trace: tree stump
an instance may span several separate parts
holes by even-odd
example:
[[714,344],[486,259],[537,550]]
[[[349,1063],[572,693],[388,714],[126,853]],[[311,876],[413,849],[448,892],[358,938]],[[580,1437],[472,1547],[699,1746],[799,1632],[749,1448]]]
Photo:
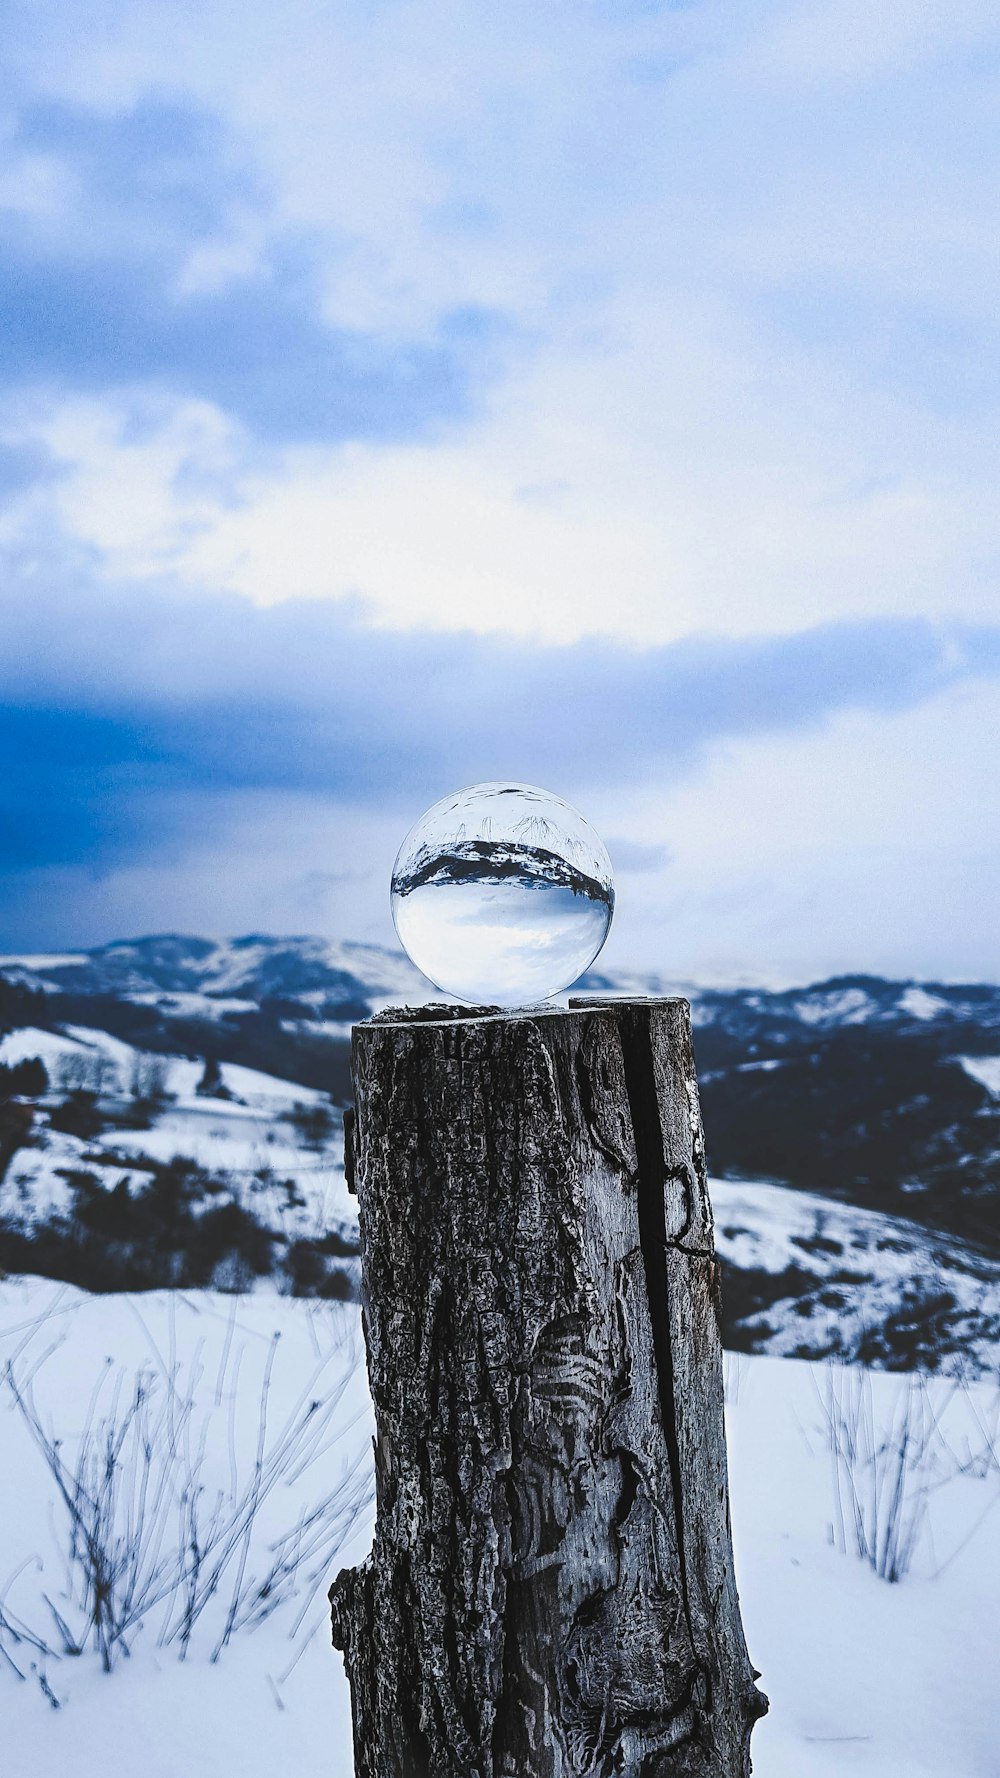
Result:
[[687,1001],[590,1001],[514,1014],[434,1007],[383,1014],[355,1028],[353,1169],[360,1210],[365,1331],[376,1422],[377,1520],[373,1552],[359,1569],[342,1572],[331,1591],[334,1642],[344,1653],[352,1694],[357,1778],[747,1778],[751,1725],[766,1708],[746,1652],[733,1573],[724,1436],[719,1291]]

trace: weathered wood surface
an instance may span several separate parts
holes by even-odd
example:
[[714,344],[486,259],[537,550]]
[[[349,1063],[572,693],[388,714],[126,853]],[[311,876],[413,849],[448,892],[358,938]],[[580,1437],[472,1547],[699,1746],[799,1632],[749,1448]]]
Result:
[[376,1419],[377,1527],[372,1555],[332,1587],[334,1641],[344,1652],[352,1690],[357,1778],[746,1778],[752,1723],[765,1707],[746,1653],[733,1574],[724,1439],[718,1283],[687,1002],[572,1003],[571,1009],[488,1016],[457,1009],[383,1015],[355,1029],[354,1171],[361,1215],[365,1330]]

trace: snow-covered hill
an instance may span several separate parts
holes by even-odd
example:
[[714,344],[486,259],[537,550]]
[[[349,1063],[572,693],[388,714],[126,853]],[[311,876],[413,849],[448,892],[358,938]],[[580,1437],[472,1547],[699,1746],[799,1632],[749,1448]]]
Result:
[[[213,1605],[196,1620],[183,1661],[174,1600],[163,1600],[130,1628],[128,1658],[120,1650],[108,1675],[92,1645],[73,1657],[58,1651],[81,1626],[68,1522],[50,1464],[7,1385],[0,1396],[0,1571],[3,1576],[0,1684],[4,1769],[20,1778],[105,1777],[109,1763],[156,1778],[272,1778],[275,1772],[321,1772],[351,1778],[349,1698],[339,1659],[329,1648],[324,1591],[332,1570],[363,1555],[370,1526],[366,1484],[370,1479],[370,1417],[349,1306],[307,1303],[264,1292],[239,1298],[203,1292],[93,1297],[44,1280],[0,1282],[0,1361],[32,1399],[35,1421],[73,1468],[84,1432],[128,1411],[135,1377],[143,1377],[161,1460],[174,1479],[199,1460],[207,1499],[240,1500],[253,1473],[266,1378],[265,1456],[294,1447],[253,1523],[244,1575],[258,1581],[273,1568],[275,1545],[326,1507],[329,1542],[295,1572],[276,1607],[236,1629],[213,1661],[241,1569],[234,1561]],[[1000,1396],[995,1383],[965,1387],[773,1359],[735,1357],[729,1362],[727,1407],[737,1573],[749,1647],[772,1707],[753,1735],[756,1778],[996,1778],[1000,1740],[994,1624],[1000,1576],[996,1515],[1000,1494]],[[898,1585],[882,1580],[856,1552],[848,1506],[851,1486],[875,1501],[883,1533],[896,1498],[895,1471],[867,1460],[863,1436],[854,1470],[834,1459],[834,1434],[858,1423],[859,1413],[877,1452],[905,1453],[897,1530],[913,1540],[913,1563]],[[331,1407],[321,1439],[294,1446],[304,1409],[317,1400]],[[135,1499],[137,1446],[124,1447],[121,1502],[124,1523]],[[336,1520],[329,1503],[343,1475],[347,1510]],[[159,1555],[168,1558],[176,1530],[167,1514]]]
[[[227,1005],[250,1006],[281,996],[317,1013],[357,997],[373,1008],[379,1000],[410,1002],[436,998],[434,990],[401,952],[378,946],[306,936],[248,935],[223,941],[170,933],[111,943],[84,951],[0,956],[0,977],[48,995],[115,996],[158,1005],[168,1013],[176,997],[193,996],[204,1015],[218,1017]],[[860,1028],[915,1034],[932,1026],[996,1035],[1000,1047],[1000,985],[924,984],[857,975],[788,990],[706,988],[653,973],[609,975],[591,970],[580,983],[590,992],[682,993],[692,1001],[695,1026],[725,1032],[746,1044],[787,1042],[807,1032]]]
[[[173,935],[146,938],[78,953],[0,961],[0,1263],[105,1288],[277,1279],[290,1291],[353,1291],[357,1229],[341,1173],[340,1108],[350,1097],[349,1036],[351,1022],[388,1003],[428,999],[427,985],[403,956],[374,947],[259,935],[222,942]],[[788,991],[690,989],[710,1163],[716,1175],[728,1340],[739,1348],[795,1354],[860,1353],[876,1364],[988,1368],[997,1354],[1000,1247],[1000,989],[891,982],[859,977]],[[32,1099],[7,1072],[37,1056],[46,1067],[48,1090]],[[591,976],[590,989],[656,991],[668,984]]]
[[0,958],[0,972],[10,980],[44,993],[120,997],[160,1006],[166,1013],[181,1009],[217,1018],[232,1005],[257,1006],[271,998],[285,997],[314,1012],[339,1014],[344,1004],[381,997],[425,997],[427,983],[402,954],[377,946],[304,937],[284,938],[255,934],[221,941],[178,935],[161,935],[114,943],[81,952]]
[[58,1032],[23,1026],[0,1040],[0,1069],[38,1058],[50,1085],[29,1107],[22,1099],[15,1108],[31,1115],[0,1174],[0,1262],[10,1270],[41,1272],[94,1288],[213,1284],[244,1289],[263,1276],[299,1294],[350,1297],[356,1291],[357,1214],[344,1182],[342,1121],[326,1095],[243,1066],[144,1052],[98,1029],[70,1025]]
[[[269,1778],[279,1768],[351,1774],[348,1693],[325,1634],[324,1578],[365,1535],[351,1520],[369,1485],[369,1406],[356,1356],[357,1209],[344,1184],[341,1108],[350,1094],[348,1029],[370,1010],[430,996],[405,959],[376,948],[257,936],[223,943],[173,937],[0,963],[0,1365],[13,1365],[0,1404],[0,1703],[5,1765],[20,1778],[47,1778],[64,1766],[86,1778],[105,1773],[109,1749],[153,1778]],[[773,1710],[755,1734],[755,1773],[770,1778],[996,1778],[1000,1733],[989,1635],[1000,1574],[994,1520],[1000,1489],[1000,991],[854,979],[786,993],[690,990],[724,1280],[734,1527],[747,1636]],[[240,1511],[259,1438],[280,1454],[246,1552],[193,1624],[184,1662],[169,1596],[135,1623],[109,1677],[95,1652],[65,1653],[79,1631],[79,1583],[46,1439],[59,1438],[62,1462],[138,1399],[130,1450],[153,1450],[163,1499],[213,1499],[222,1514]],[[854,1514],[884,1555],[892,1462],[913,1563],[899,1586],[878,1578],[855,1551]],[[589,990],[658,991],[668,983],[590,979]],[[351,1512],[337,1516],[341,1469],[355,1491]],[[861,1359],[884,1371],[840,1370],[830,1359]],[[259,1599],[239,1577],[264,1575]],[[224,1639],[235,1588],[237,1628]]]
[[[232,1284],[274,1279],[297,1293],[353,1295],[357,1285],[357,1210],[344,1182],[342,1125],[323,1094],[231,1063],[221,1064],[207,1088],[203,1062],[182,1057],[152,1057],[99,1030],[71,1026],[60,1034],[26,1026],[0,1039],[0,1067],[40,1058],[52,1084],[36,1105],[30,1137],[12,1155],[0,1184],[0,1250],[9,1269],[47,1272],[91,1287]],[[940,1369],[950,1374],[990,1374],[1000,1366],[1000,1264],[957,1236],[932,1232],[922,1225],[774,1184],[712,1180],[718,1247],[725,1271],[726,1342],[735,1349],[802,1357],[842,1356],[894,1368]],[[138,1102],[134,1093],[154,1068],[154,1094]]]
[[935,1233],[920,1224],[771,1184],[712,1180],[717,1249],[723,1263],[726,1342],[731,1349],[781,1356],[820,1358],[828,1355],[896,1370],[922,1369],[959,1377],[996,1375],[1000,1369],[1000,1263],[955,1236]]

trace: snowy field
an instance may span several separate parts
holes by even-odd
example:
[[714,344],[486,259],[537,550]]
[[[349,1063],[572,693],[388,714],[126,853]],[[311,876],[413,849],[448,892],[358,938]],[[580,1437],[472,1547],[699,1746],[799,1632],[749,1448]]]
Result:
[[[185,1593],[159,1598],[112,1649],[110,1673],[95,1648],[67,1656],[61,1624],[75,1637],[83,1624],[78,1568],[67,1574],[70,1517],[52,1469],[7,1383],[0,1408],[0,1572],[3,1586],[0,1679],[5,1771],[18,1778],[43,1778],[70,1769],[86,1778],[107,1774],[109,1760],[152,1778],[271,1778],[280,1771],[350,1771],[349,1699],[327,1636],[324,1590],[340,1561],[359,1559],[370,1537],[370,1409],[359,1355],[357,1313],[340,1305],[282,1298],[269,1291],[243,1298],[171,1292],[94,1297],[41,1279],[0,1283],[0,1352],[44,1434],[64,1440],[60,1455],[71,1470],[81,1434],[89,1425],[99,1472],[105,1473],[106,1426],[125,1423],[139,1376],[148,1392],[147,1430],[162,1459],[145,1466],[130,1435],[123,1442],[116,1529],[119,1541],[141,1542],[146,1577],[163,1571],[153,1597],[170,1583],[170,1553],[189,1544],[190,1502],[199,1500],[202,1546],[223,1502],[219,1558],[232,1554],[184,1649]],[[240,1595],[236,1626],[224,1640],[234,1598]],[[286,1594],[271,1611],[267,1585]],[[274,1576],[276,1554],[295,1573]],[[144,1498],[146,1529],[135,1537]],[[216,1557],[206,1549],[206,1579]]]
[[[277,1773],[351,1775],[348,1696],[338,1657],[329,1649],[324,1592],[334,1570],[362,1556],[370,1530],[370,1418],[353,1307],[281,1297],[266,1287],[240,1298],[206,1292],[94,1297],[41,1279],[0,1282],[0,1355],[22,1394],[19,1408],[7,1383],[0,1401],[0,1579],[4,1620],[0,1681],[4,1771],[16,1778],[105,1778],[110,1764],[157,1778],[271,1778]],[[754,1734],[754,1773],[766,1778],[993,1778],[1000,1768],[1000,1697],[996,1683],[1000,1542],[997,1386],[849,1371],[784,1358],[727,1358],[734,1534],[747,1639],[772,1711]],[[158,1573],[161,1592],[196,1498],[202,1546],[222,1527],[220,1584],[184,1634],[184,1591],[149,1604],[110,1652],[110,1673],[93,1646],[74,1656],[61,1651],[81,1633],[79,1563],[67,1564],[70,1516],[57,1484],[79,1470],[79,1438],[89,1429],[91,1458],[103,1463],[109,1425],[126,1426],[140,1375],[144,1394],[121,1444],[116,1547],[135,1550],[133,1592]],[[854,1550],[854,1497],[864,1529],[877,1505],[876,1564],[894,1550],[910,1568],[898,1585],[879,1578]],[[835,1461],[831,1425],[850,1460]]]
[[[769,1183],[710,1180],[717,1250],[727,1268],[726,1304],[735,1325],[729,1332],[732,1343],[776,1357],[859,1356],[892,1369],[931,1368],[949,1376],[996,1375],[1000,1363],[1000,1264],[966,1242],[912,1221]],[[737,1307],[755,1286],[764,1286],[765,1306],[746,1313]]]
[[[325,1094],[228,1061],[219,1066],[219,1081],[225,1097],[198,1090],[205,1062],[169,1055],[153,1057],[108,1034],[89,1028],[71,1026],[59,1034],[25,1026],[0,1039],[0,1062],[9,1065],[37,1056],[58,1088],[46,1097],[30,1145],[19,1150],[0,1181],[0,1213],[11,1227],[28,1230],[46,1217],[70,1212],[70,1181],[81,1169],[111,1192],[124,1179],[136,1190],[148,1179],[151,1166],[180,1156],[226,1182],[230,1195],[283,1240],[320,1235],[336,1227],[354,1231],[357,1211],[344,1183],[342,1130]],[[50,1108],[78,1081],[98,1086],[104,1126],[99,1136],[82,1138],[49,1125]],[[129,1128],[130,1085],[141,1068],[155,1066],[161,1098],[150,1110],[148,1127]],[[304,1140],[301,1118],[326,1111],[331,1127],[314,1144]]]
[[[47,1219],[72,1219],[80,1176],[110,1192],[123,1185],[134,1197],[148,1186],[156,1170],[180,1157],[209,1174],[199,1209],[229,1198],[273,1238],[271,1266],[275,1273],[292,1243],[341,1236],[337,1265],[354,1287],[357,1207],[345,1189],[341,1119],[324,1094],[247,1067],[222,1061],[214,1089],[205,1091],[203,1061],[168,1055],[152,1056],[92,1027],[69,1026],[60,1033],[25,1026],[0,1039],[0,1063],[9,1065],[40,1057],[54,1086],[38,1103],[30,1142],[16,1152],[0,1182],[0,1215],[9,1229],[29,1234]],[[994,1375],[1000,1362],[1000,1263],[967,1242],[910,1220],[767,1182],[712,1180],[718,1250],[728,1268],[726,1299],[732,1345],[786,1357],[857,1356],[894,1368],[938,1368],[942,1373]],[[80,1080],[99,1086],[100,1130],[83,1136],[59,1126],[59,1100]],[[160,1095],[136,1128],[131,1084],[155,1067]],[[169,1272],[145,1279],[121,1275],[96,1282],[108,1285],[170,1282]],[[197,1282],[229,1284],[229,1278],[198,1276]],[[91,1274],[70,1272],[80,1283],[94,1284]]]

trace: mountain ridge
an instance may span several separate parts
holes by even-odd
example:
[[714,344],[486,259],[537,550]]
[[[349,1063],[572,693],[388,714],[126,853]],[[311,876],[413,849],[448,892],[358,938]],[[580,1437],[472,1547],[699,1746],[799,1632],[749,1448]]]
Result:
[[[351,1101],[350,1025],[390,1005],[440,999],[405,957],[381,946],[257,932],[226,940],[163,932],[85,950],[0,958],[0,1243],[9,1270],[43,1271],[97,1288],[145,1288],[174,1281],[275,1276],[283,1289],[325,1293],[356,1289],[356,1234],[343,1184],[338,1109]],[[745,1350],[853,1357],[892,1367],[990,1368],[1000,1350],[1000,987],[893,980],[859,972],[786,989],[698,987],[654,976],[591,971],[579,983],[588,993],[684,992],[690,1000],[730,1344]],[[48,1090],[26,1085],[34,1057],[47,1072]]]
[[[848,972],[803,986],[777,989],[668,983],[663,976],[590,970],[577,986],[590,993],[683,991],[690,1000],[710,1165],[722,1178],[772,1181],[951,1232],[1000,1257],[1000,986],[987,983],[947,984]],[[350,1102],[350,1025],[389,1005],[441,999],[403,954],[373,944],[257,932],[226,940],[174,933],[154,934],[82,950],[0,958],[0,1026],[94,1027],[144,1050],[247,1066]]]

